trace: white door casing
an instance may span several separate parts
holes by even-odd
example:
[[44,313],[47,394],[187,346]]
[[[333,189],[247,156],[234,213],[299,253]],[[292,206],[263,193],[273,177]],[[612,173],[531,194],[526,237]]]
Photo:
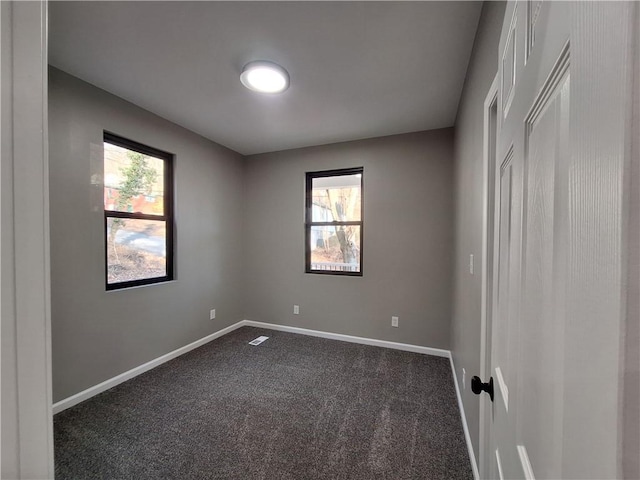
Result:
[[[480,371],[484,379],[491,377],[491,338],[495,288],[493,281],[494,273],[497,269],[497,260],[494,254],[494,238],[497,238],[495,218],[496,182],[495,168],[496,158],[496,144],[499,118],[498,107],[498,75],[495,76],[484,103],[483,162],[483,226],[482,269],[483,275],[481,287],[481,328]],[[493,455],[490,446],[491,442],[489,436],[490,430],[487,426],[492,414],[490,399],[484,395],[480,397],[480,413],[479,472],[486,475],[489,462],[489,455]]]
[[618,478],[620,473],[620,426],[623,365],[621,361],[625,295],[625,234],[627,210],[631,79],[631,34],[634,4],[622,2],[544,2],[528,0],[508,3],[499,48],[498,96],[499,122],[495,169],[496,178],[494,256],[491,363],[495,392],[490,418],[485,420],[488,431],[481,439],[487,462],[481,473],[485,478]]
[[47,78],[47,4],[45,0],[26,2],[0,2],[0,17],[2,81],[1,87],[2,119],[0,130],[2,141],[2,155],[0,167],[2,224],[1,250],[2,371],[2,479],[50,479],[54,477],[51,395],[49,244]]

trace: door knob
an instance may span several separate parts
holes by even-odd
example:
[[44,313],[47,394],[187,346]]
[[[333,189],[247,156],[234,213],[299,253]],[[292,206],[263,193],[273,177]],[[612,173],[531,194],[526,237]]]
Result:
[[479,395],[483,391],[489,394],[491,400],[493,403],[494,397],[493,379],[491,376],[488,383],[483,383],[481,379],[477,376],[474,376],[471,380],[471,388],[474,394]]

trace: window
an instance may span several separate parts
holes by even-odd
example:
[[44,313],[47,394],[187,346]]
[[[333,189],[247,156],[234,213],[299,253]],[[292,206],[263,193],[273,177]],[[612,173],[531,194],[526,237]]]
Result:
[[307,172],[306,177],[306,218],[305,222],[306,260],[306,273],[362,276],[362,271],[363,187],[363,167],[317,172]]
[[162,151],[104,132],[104,191],[106,283],[107,290],[157,283],[173,279],[173,248],[172,155]]

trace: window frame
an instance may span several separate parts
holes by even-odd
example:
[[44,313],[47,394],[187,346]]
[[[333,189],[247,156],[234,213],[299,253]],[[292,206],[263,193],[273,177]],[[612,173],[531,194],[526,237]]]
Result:
[[[364,166],[309,172],[305,173],[305,273],[312,274],[344,276],[359,277],[363,277],[363,254],[364,232]],[[359,267],[359,272],[328,270],[316,270],[311,268],[311,247],[310,243],[312,226],[338,226],[340,225],[351,226],[359,226],[360,230]],[[313,200],[313,179],[328,177],[357,175],[360,174],[360,221],[352,221],[314,222],[312,214]]]
[[[174,185],[173,181],[174,155],[170,153],[151,147],[104,130],[103,135],[103,144],[107,143],[163,160],[164,169],[163,174],[163,215],[149,214],[138,212],[123,212],[105,209],[103,200],[104,223],[104,250],[105,282],[106,290],[109,291],[166,282],[174,280]],[[108,245],[106,233],[109,218],[118,218],[140,220],[165,221],[166,275],[159,277],[148,278],[114,283],[109,283],[108,272]]]

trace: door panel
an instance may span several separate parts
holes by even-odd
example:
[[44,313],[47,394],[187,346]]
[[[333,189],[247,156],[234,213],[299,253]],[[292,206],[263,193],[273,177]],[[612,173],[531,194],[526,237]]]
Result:
[[488,464],[483,476],[494,479],[618,478],[621,466],[619,445],[623,368],[621,342],[626,289],[623,281],[627,254],[624,234],[627,212],[630,116],[632,23],[637,3],[516,1],[507,4],[499,49],[498,127],[495,170],[495,227],[491,357],[491,373],[494,379],[495,398],[488,421]]
[[519,437],[527,449],[529,460],[536,465],[538,478],[552,478],[555,472],[561,471],[562,439],[563,361],[564,317],[561,313],[563,262],[557,256],[562,254],[562,245],[557,244],[565,225],[558,221],[558,210],[563,208],[555,191],[560,187],[561,170],[568,164],[566,145],[568,131],[568,115],[566,109],[569,103],[569,75],[565,74],[557,84],[550,87],[550,92],[545,89],[533,108],[536,114],[527,121],[525,164],[527,175],[527,197],[523,265],[524,269],[522,330],[520,340],[520,370],[527,383],[521,385],[519,403],[526,414],[520,415]]
[[496,305],[493,327],[491,364],[494,378],[495,399],[493,404],[492,415],[494,426],[491,436],[496,447],[494,457],[495,463],[491,466],[492,478],[512,479],[521,477],[516,448],[512,440],[515,436],[515,423],[509,421],[514,415],[514,407],[512,397],[513,387],[517,386],[518,370],[518,345],[519,329],[518,304],[520,256],[521,188],[522,176],[521,163],[517,162],[514,146],[510,146],[497,170],[497,227],[498,235],[496,255],[497,260],[496,297]]
[[510,314],[511,306],[510,301],[513,297],[512,288],[514,281],[512,269],[513,265],[512,259],[514,255],[513,232],[514,219],[513,196],[513,149],[510,149],[499,170],[499,203],[498,226],[499,230],[498,265],[497,314],[495,319],[492,362],[496,375],[496,395],[503,403],[504,407],[508,412],[509,402],[508,385],[512,384],[514,363],[510,349],[511,342],[515,334],[516,323]]

